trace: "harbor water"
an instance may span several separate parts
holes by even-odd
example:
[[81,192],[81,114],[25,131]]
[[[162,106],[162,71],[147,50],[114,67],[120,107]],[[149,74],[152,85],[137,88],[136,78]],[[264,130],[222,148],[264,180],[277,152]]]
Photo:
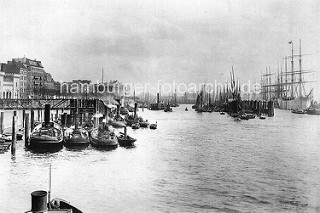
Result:
[[[183,105],[178,108],[174,108],[172,113],[160,111],[139,110],[138,114],[152,123],[158,122],[158,130],[143,129],[133,130],[128,128],[128,134],[137,139],[135,148],[119,148],[111,151],[101,150],[90,147],[80,150],[64,149],[54,153],[35,153],[25,149],[23,140],[17,143],[16,158],[12,159],[9,152],[0,155],[0,212],[24,212],[31,209],[31,192],[38,190],[48,190],[50,163],[52,167],[51,199],[57,197],[67,200],[85,212],[235,212],[320,212],[320,116],[292,114],[290,111],[276,110],[274,117],[263,120],[257,118],[252,120],[234,121],[231,117],[217,113],[197,113],[191,109],[191,105]],[[12,112],[8,111],[4,115],[11,121]],[[189,107],[189,111],[184,111],[185,107]]]

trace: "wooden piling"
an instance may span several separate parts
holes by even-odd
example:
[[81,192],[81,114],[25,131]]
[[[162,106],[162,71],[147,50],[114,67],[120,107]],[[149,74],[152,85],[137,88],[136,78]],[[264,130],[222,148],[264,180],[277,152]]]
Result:
[[4,126],[4,112],[1,112],[0,115],[0,134],[3,134]]
[[31,132],[33,130],[35,125],[34,122],[35,121],[34,116],[34,111],[35,110],[31,109],[31,113],[30,126]]
[[74,121],[75,129],[78,129],[79,125],[79,115],[80,114],[76,113],[74,115]]
[[24,133],[25,147],[28,147],[29,145],[29,115],[27,112],[25,115]]
[[[37,115],[37,120],[40,121],[41,121],[40,114],[40,109],[36,112],[38,112]],[[32,111],[33,111],[33,110],[32,109]]]
[[23,128],[25,124],[25,115],[26,113],[24,109],[22,112],[22,124]]
[[16,130],[17,120],[16,111],[14,111],[14,115],[12,119],[12,135],[11,150],[11,154],[14,158],[16,151]]
[[66,127],[67,123],[67,113],[63,113],[61,116],[61,123],[62,127]]

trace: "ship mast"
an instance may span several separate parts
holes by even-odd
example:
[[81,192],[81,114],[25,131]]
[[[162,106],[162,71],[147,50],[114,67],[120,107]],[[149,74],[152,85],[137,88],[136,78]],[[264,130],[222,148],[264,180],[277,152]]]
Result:
[[292,70],[291,77],[291,98],[293,98],[294,86],[294,63],[293,56],[294,58],[293,53],[293,42],[291,41],[288,43],[291,44],[291,54],[292,52],[291,57],[291,72]]
[[302,61],[301,46],[301,38],[299,41],[299,94],[300,98],[301,110],[302,108]]

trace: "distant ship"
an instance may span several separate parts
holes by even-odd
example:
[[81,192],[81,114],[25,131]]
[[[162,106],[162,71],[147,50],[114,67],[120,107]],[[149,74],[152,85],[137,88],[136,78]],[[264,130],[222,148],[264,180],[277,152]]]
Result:
[[[271,76],[270,69],[265,75],[265,80],[263,81],[262,90],[263,90],[262,95],[264,100],[273,100],[275,103],[275,107],[286,110],[292,110],[293,113],[297,113],[301,114],[305,112],[305,110],[309,108],[313,99],[312,93],[313,89],[310,90],[308,94],[306,91],[305,84],[312,82],[304,80],[305,74],[314,72],[309,70],[302,70],[301,40],[300,41],[299,55],[293,55],[293,42],[291,41],[288,43],[292,45],[291,56],[285,58],[285,70],[279,74],[278,70],[278,78],[275,84],[271,84]],[[299,65],[297,70],[294,69],[294,58],[298,58]],[[291,59],[291,70],[288,70],[287,61],[289,59]]]

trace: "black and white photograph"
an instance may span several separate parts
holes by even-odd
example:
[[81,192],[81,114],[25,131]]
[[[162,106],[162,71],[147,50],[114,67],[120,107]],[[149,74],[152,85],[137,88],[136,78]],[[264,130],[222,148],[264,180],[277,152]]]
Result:
[[311,212],[320,212],[320,1],[315,0],[83,0],[0,0],[0,213],[27,213],[186,212]]

